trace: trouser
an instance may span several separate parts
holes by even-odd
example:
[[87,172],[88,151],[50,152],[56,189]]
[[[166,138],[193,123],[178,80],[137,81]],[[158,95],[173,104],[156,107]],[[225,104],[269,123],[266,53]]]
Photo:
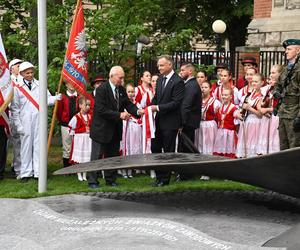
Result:
[[5,169],[6,164],[7,152],[7,137],[5,131],[5,127],[0,125],[0,176],[3,177]]
[[[195,128],[187,126],[184,126],[182,130],[182,131],[194,144],[195,138]],[[191,153],[187,146],[185,144],[181,143],[179,147],[180,148],[179,152],[187,153]],[[180,139],[179,142],[180,144]]]
[[[107,158],[117,156],[119,156],[120,145],[120,141],[118,140],[114,140],[114,139],[109,143],[97,143],[96,141],[92,140],[92,144],[91,161],[96,160],[103,158]],[[109,183],[115,182],[117,174],[117,170],[106,170],[108,171],[104,171],[104,176],[106,183],[111,184]],[[88,183],[91,184],[99,184],[98,179],[98,178],[101,174],[101,172],[99,171],[95,171],[93,172],[89,172],[88,175]]]
[[280,146],[280,150],[283,150],[300,146],[300,132],[294,132],[293,127],[293,123],[294,119],[279,118],[279,130]]
[[17,133],[17,129],[13,123],[11,127],[12,129],[12,136],[10,137],[10,141],[13,147],[13,156],[12,167],[17,175],[20,174],[21,164],[21,154],[20,156],[21,148],[21,136]]
[[[162,153],[162,149],[164,153],[171,152],[175,152],[176,140],[177,133],[178,131],[177,129],[163,130],[161,130],[156,124],[155,138],[151,140],[151,149],[152,153]],[[162,182],[166,184],[168,184],[170,180],[171,173],[172,172],[168,171],[157,170],[156,172],[155,170],[156,176],[156,181],[158,182]]]
[[26,177],[31,177],[34,173],[34,177],[39,177],[39,146],[40,148],[39,141],[39,130],[38,115],[28,116],[22,120],[23,127],[24,133],[21,137],[21,165],[20,176],[21,178]]
[[61,135],[62,139],[63,153],[63,159],[64,167],[68,166],[69,165],[70,151],[71,151],[72,139],[71,135],[69,133],[69,128],[66,126],[61,126]]
[[[188,126],[184,126],[182,130],[182,131],[194,144],[195,136],[195,128]],[[193,174],[185,173],[184,170],[183,170],[178,173],[178,174],[181,180],[186,180],[191,179],[195,176]],[[179,138],[179,144],[180,144],[178,148],[179,148],[178,152],[187,153],[191,153],[189,149],[188,148],[185,144],[181,143],[181,141]]]

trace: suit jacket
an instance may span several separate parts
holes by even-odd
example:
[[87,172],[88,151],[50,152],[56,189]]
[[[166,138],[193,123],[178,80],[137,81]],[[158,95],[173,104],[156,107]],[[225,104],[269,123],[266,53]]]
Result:
[[196,80],[194,77],[190,79],[185,83],[185,95],[181,106],[182,120],[183,126],[188,126],[194,128],[199,128],[200,120],[201,120],[202,98],[202,93],[200,88]]
[[94,108],[93,117],[90,131],[90,135],[91,139],[99,143],[110,143],[112,140],[114,134],[119,141],[122,137],[122,121],[120,118],[120,112],[123,112],[125,108],[129,113],[136,116],[138,108],[131,102],[127,96],[126,92],[124,87],[120,86],[119,89],[119,108],[118,110],[117,105],[109,82],[106,82],[96,89],[95,101]]
[[164,76],[160,76],[157,82],[156,92],[154,97],[152,100],[151,105],[159,105],[159,110],[156,115],[155,119],[161,129],[165,130],[172,129],[177,129],[181,127],[181,114],[180,109],[181,103],[183,99],[185,89],[183,80],[175,73],[174,73],[169,80],[164,90],[162,85],[163,77]]

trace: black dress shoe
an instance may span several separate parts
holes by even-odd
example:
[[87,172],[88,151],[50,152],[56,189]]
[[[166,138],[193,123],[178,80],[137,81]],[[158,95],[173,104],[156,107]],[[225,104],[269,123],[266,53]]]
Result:
[[117,185],[118,184],[114,182],[110,182],[105,184],[108,186],[116,187]]
[[163,182],[158,182],[157,185],[157,187],[161,187],[167,185],[167,183]]
[[21,179],[21,183],[25,183],[29,181],[30,178],[28,177],[24,177],[22,178]]
[[88,187],[92,189],[98,189],[100,187],[99,184],[95,183],[91,183],[87,185],[89,186]]
[[160,181],[158,181],[152,184],[153,187],[161,187],[167,185],[168,185],[168,183]]

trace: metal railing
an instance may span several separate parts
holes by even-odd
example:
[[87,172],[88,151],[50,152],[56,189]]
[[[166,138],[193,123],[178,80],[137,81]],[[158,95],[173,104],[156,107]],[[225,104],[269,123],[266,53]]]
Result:
[[[239,76],[239,63],[242,61],[244,53],[240,52],[232,51],[225,52],[215,51],[175,51],[172,55],[174,62],[175,70],[179,69],[181,64],[185,62],[189,62],[193,63],[197,65],[215,65],[219,63],[226,63],[232,72],[234,78]],[[284,51],[259,51],[259,72],[263,75],[267,77],[269,75],[271,67],[276,64],[284,65],[286,60]],[[148,70],[152,73],[157,73],[156,60],[152,59],[148,61],[141,64],[141,70]]]
[[[181,64],[185,62],[190,62],[196,65],[215,65],[219,63],[226,63],[232,72],[234,78],[238,78],[239,74],[239,66],[242,60],[245,53],[241,52],[231,51],[226,52],[214,51],[176,51],[172,53],[172,57],[174,61],[175,70],[179,69]],[[284,51],[259,51],[257,56],[259,67],[259,71],[262,75],[266,77],[269,75],[271,67],[276,64],[284,65],[286,61],[286,57]],[[156,57],[154,55],[150,60],[144,61],[138,61],[135,75],[136,73],[139,77],[144,70],[147,70],[154,74],[158,73]],[[91,63],[90,68],[91,71],[97,71],[96,68],[100,61],[96,59]]]
[[260,63],[259,65],[260,73],[264,75],[264,76],[268,76],[270,74],[270,70],[272,66],[277,64],[282,65],[284,65],[286,61],[286,56],[284,51],[260,51]]

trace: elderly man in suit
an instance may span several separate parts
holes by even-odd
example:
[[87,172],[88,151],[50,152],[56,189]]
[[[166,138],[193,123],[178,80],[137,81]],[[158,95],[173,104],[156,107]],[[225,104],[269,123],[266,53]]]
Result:
[[[151,104],[151,108],[153,112],[157,112],[155,118],[155,127],[156,125],[155,138],[151,142],[151,149],[152,153],[175,152],[176,137],[179,129],[182,125],[181,120],[181,113],[180,109],[182,100],[183,100],[185,87],[183,81],[173,69],[173,61],[171,57],[167,55],[163,55],[158,58],[158,64],[157,62],[158,69],[161,75],[157,81],[157,84],[155,94]],[[170,180],[170,172],[161,170],[156,172],[156,181],[153,186],[161,186],[168,185]]]
[[[130,114],[137,116],[142,115],[144,111],[137,108],[128,98],[125,89],[122,85],[124,80],[125,74],[123,68],[119,66],[115,66],[111,68],[109,75],[109,81],[104,83],[96,89],[95,102],[92,124],[91,125],[90,136],[92,140],[92,145],[91,160],[96,160],[102,158],[117,156],[119,155],[120,143],[122,136],[122,121],[130,119]],[[88,184],[90,188],[99,188],[98,176],[100,172],[92,172],[88,174]],[[106,183],[106,185],[112,186],[116,186],[116,171],[105,171],[104,175]]]

